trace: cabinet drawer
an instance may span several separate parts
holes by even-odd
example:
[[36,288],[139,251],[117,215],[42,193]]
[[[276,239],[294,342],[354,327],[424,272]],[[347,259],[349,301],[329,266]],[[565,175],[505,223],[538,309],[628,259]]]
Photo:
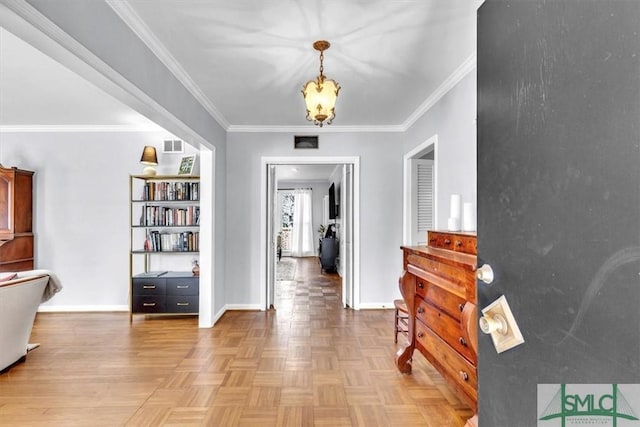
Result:
[[166,309],[168,313],[198,313],[199,309],[199,297],[191,295],[192,296],[166,296]]
[[462,234],[428,231],[428,245],[431,247],[446,249],[475,255],[477,254],[477,240],[475,236]]
[[166,283],[165,279],[157,278],[133,278],[133,295],[165,295],[166,291]]
[[167,279],[166,284],[166,295],[192,295],[197,296],[199,293],[199,285],[197,277],[188,277],[186,278],[173,278]]
[[476,367],[449,346],[432,331],[420,322],[416,322],[416,339],[421,351],[425,354],[431,363],[439,367],[445,378],[464,392],[473,402],[477,402],[477,372]]
[[166,308],[165,303],[165,296],[143,295],[134,295],[132,301],[132,312],[137,313],[160,313],[164,312]]
[[[467,301],[463,298],[444,289],[443,288],[424,281],[422,280],[424,287],[419,294],[424,300],[439,308],[455,319],[460,321],[462,311]],[[418,286],[421,279],[418,277]]]
[[469,346],[466,339],[462,333],[462,327],[460,321],[452,318],[445,313],[439,310],[435,307],[423,301],[419,301],[415,316],[446,342],[455,350],[475,365],[476,361],[476,356]]
[[[468,297],[475,294],[475,273],[470,270],[466,270],[458,266],[445,264],[429,259],[420,257],[413,255],[409,255],[408,260],[407,270],[411,273],[417,276],[418,285],[421,280],[429,282],[461,297],[469,299]],[[420,294],[422,289],[426,289],[424,287],[415,289]]]

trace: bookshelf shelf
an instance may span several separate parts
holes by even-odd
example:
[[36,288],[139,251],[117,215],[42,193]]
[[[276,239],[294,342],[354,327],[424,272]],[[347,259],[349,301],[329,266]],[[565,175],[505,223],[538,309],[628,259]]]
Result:
[[130,265],[130,322],[135,314],[199,314],[199,276],[194,276],[190,269],[193,261],[197,261],[199,253],[199,200],[200,182],[198,176],[164,175],[149,176],[141,175],[130,175],[130,247],[129,251]]

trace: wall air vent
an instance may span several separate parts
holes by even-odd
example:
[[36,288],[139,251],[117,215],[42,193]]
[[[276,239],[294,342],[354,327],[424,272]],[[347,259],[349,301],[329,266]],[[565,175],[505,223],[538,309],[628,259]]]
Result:
[[184,144],[182,140],[164,140],[163,143],[163,153],[183,153],[184,151]]

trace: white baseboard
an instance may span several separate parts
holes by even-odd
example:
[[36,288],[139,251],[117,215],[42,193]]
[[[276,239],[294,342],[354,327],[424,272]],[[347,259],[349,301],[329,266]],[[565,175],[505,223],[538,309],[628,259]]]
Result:
[[130,308],[126,305],[43,305],[38,308],[38,312],[128,312]]
[[213,322],[214,327],[216,323],[217,323],[227,310],[226,311],[226,306],[224,306],[214,315]]
[[259,304],[227,304],[224,308],[225,312],[227,310],[239,310],[237,311],[243,310],[260,311],[264,311],[263,307]]
[[395,308],[393,302],[387,303],[364,303],[360,302],[359,309],[364,309],[362,310],[371,309],[393,309]]

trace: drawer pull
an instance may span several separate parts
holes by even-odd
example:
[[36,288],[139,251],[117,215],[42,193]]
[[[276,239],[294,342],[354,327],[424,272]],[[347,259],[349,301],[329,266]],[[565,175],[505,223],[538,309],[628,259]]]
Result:
[[147,302],[142,304],[144,305],[142,306],[147,307],[155,307],[156,305],[156,303],[154,302]]
[[462,304],[462,303],[458,305],[459,311],[462,312],[464,310],[465,304]]
[[175,305],[180,306],[189,306],[189,303],[181,302],[179,302]]
[[156,287],[156,285],[143,285],[143,289],[155,289]]
[[189,285],[177,285],[176,288],[179,289],[188,289],[189,287]]
[[451,244],[451,240],[450,239],[446,239],[445,238],[444,243],[447,245]]
[[424,289],[424,283],[422,282],[418,282],[418,288],[423,289]]
[[455,245],[459,247],[462,246],[462,241],[458,240],[455,242]]
[[466,340],[462,337],[460,337],[458,341],[459,341],[460,345],[465,346],[466,348],[467,344]]
[[459,377],[464,381],[468,381],[469,377],[468,373],[467,373],[464,371],[459,371]]
[[424,312],[424,308],[422,307],[418,307],[417,311],[419,315],[420,314],[423,314]]
[[417,336],[418,338],[422,338],[424,337],[424,333],[422,332],[418,332]]

